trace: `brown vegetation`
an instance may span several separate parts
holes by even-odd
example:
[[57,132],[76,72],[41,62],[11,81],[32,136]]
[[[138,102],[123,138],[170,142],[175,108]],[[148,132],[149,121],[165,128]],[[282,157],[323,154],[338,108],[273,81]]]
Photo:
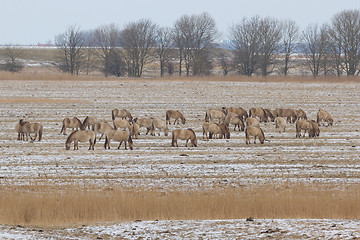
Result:
[[310,218],[351,219],[360,217],[360,188],[331,189],[325,188],[319,184],[311,185],[300,184],[275,186],[269,185],[245,188],[211,190],[192,192],[169,191],[167,192],[136,189],[126,190],[119,188],[112,188],[97,190],[91,186],[85,187],[77,186],[56,186],[51,184],[46,186],[33,186],[20,188],[13,186],[7,187],[1,186],[0,207],[0,224],[12,224],[52,226],[79,224],[88,224],[97,222],[112,221],[148,220],[185,219],[237,219],[246,218],[250,216],[254,218]]

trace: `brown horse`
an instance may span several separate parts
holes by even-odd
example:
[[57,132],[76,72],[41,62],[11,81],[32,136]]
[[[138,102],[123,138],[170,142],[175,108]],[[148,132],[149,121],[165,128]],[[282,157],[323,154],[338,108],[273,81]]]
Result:
[[114,129],[117,130],[118,128],[123,129],[128,129],[129,133],[133,132],[132,131],[132,126],[129,121],[125,119],[115,118],[113,121]]
[[265,108],[264,110],[268,119],[269,117],[272,123],[273,122],[275,121],[275,116],[273,115],[273,111],[269,109],[267,109]]
[[296,118],[299,119],[303,119],[307,120],[307,116],[305,112],[301,109],[297,109],[296,111],[295,109]]
[[82,124],[82,128],[85,129],[86,129],[87,126],[89,130],[90,128],[93,124],[97,122],[97,118],[92,116],[87,116],[84,120]]
[[236,108],[237,107],[232,107],[228,108],[222,107],[223,111],[225,114],[229,114],[231,112],[237,114],[241,120],[242,119],[244,121],[248,118],[248,114],[247,111],[240,107]]
[[256,144],[256,138],[258,138],[259,139],[261,144],[263,144],[265,140],[265,136],[263,130],[261,128],[252,126],[248,126],[245,130],[246,142],[246,144],[250,144],[250,136],[254,136],[254,144]]
[[286,124],[287,124],[287,120],[285,118],[281,117],[276,117],[275,120],[275,126],[276,130],[280,133],[281,132],[285,132]]
[[[19,132],[20,134],[20,138],[21,140],[21,135],[22,133],[22,140],[26,140],[27,141],[30,136],[30,141],[35,141],[38,135],[39,136],[38,139],[40,142],[42,138],[43,126],[39,123],[32,123],[25,121],[24,122],[22,118],[20,121],[19,119],[19,125],[18,134]],[[35,133],[35,134],[34,138],[31,137],[30,133]],[[19,134],[18,135],[19,138]]]
[[171,124],[170,119],[173,118],[175,119],[174,124],[175,125],[176,121],[179,125],[179,119],[181,119],[183,125],[184,124],[186,123],[186,120],[182,113],[176,110],[167,110],[166,113],[166,123]]
[[234,125],[234,130],[235,132],[237,126],[238,128],[239,131],[244,131],[245,125],[244,127],[244,123],[241,117],[235,113],[233,112],[228,112],[224,123],[228,126],[230,124]]
[[111,125],[107,122],[97,122],[92,125],[92,130],[94,131],[95,135],[95,136],[99,133],[101,133],[101,135],[99,139],[99,141],[101,140],[107,130],[113,129]]
[[138,124],[139,128],[145,127],[147,129],[146,134],[146,135],[150,132],[152,128],[152,124],[153,120],[152,118],[134,118],[134,122]]
[[157,129],[159,129],[159,131],[158,135],[160,136],[160,132],[163,131],[165,136],[168,136],[168,130],[169,132],[168,127],[166,121],[162,120],[163,119],[153,118],[151,131],[151,135],[155,135],[156,128]]
[[215,122],[216,118],[218,121],[218,123],[224,122],[226,117],[226,114],[221,110],[214,109],[210,109],[206,111],[205,116],[205,122]]
[[246,124],[247,127],[250,126],[260,127],[260,123],[259,122],[256,118],[250,117],[248,119],[247,117]]
[[20,119],[18,123],[17,123],[15,127],[15,131],[18,133],[18,137],[17,140],[25,140],[25,134],[22,128],[25,123],[30,123],[26,121],[25,121],[22,119]]
[[262,122],[267,122],[267,118],[268,118],[266,113],[264,109],[262,108],[251,108],[249,111],[249,117],[259,117],[261,123]]
[[313,120],[307,120],[312,124],[314,132],[314,137],[319,137],[320,133],[320,130],[318,124]]
[[127,131],[121,130],[107,130],[105,134],[105,141],[104,148],[106,149],[110,149],[110,140],[117,141],[115,142],[120,142],[118,148],[119,150],[120,148],[122,143],[124,142],[125,146],[125,150],[127,150],[127,147],[126,142],[128,142],[130,150],[133,150],[133,142],[131,136]]
[[131,120],[133,119],[131,113],[125,109],[116,109],[112,110],[112,120],[115,120],[116,117],[118,117],[122,119],[128,118],[129,121],[133,121]]
[[185,146],[187,147],[187,144],[190,139],[192,146],[197,147],[197,140],[195,132],[191,129],[190,128],[188,129],[177,129],[172,132],[172,142],[171,146],[174,147],[178,147],[177,140],[178,138],[182,140],[186,140],[186,142]]
[[94,150],[94,146],[96,142],[96,137],[94,131],[90,130],[79,130],[81,131],[75,130],[77,131],[72,132],[67,139],[65,144],[66,150],[69,150],[70,148],[71,142],[74,142],[74,150],[78,150],[78,143],[81,142],[85,142],[89,141],[90,145],[88,150]]
[[319,126],[322,122],[322,124],[325,125],[324,122],[327,122],[327,126],[332,126],[333,124],[333,119],[330,114],[326,111],[322,109],[319,109],[317,113],[317,122]]
[[136,138],[137,140],[138,136],[139,134],[140,136],[140,128],[139,124],[138,124],[135,122],[133,122],[132,125],[132,129],[131,136]]
[[313,125],[310,121],[302,119],[301,119],[296,122],[296,137],[301,137],[301,131],[304,130],[304,134],[303,137],[305,137],[305,133],[308,132],[309,138],[315,136]]
[[[208,139],[212,139],[213,137],[213,135],[215,139],[217,134],[219,139],[224,137],[225,138],[230,139],[230,133],[228,128],[226,124],[222,123],[220,124],[212,123],[207,124],[209,125],[205,124],[203,126],[203,130],[205,129],[206,134],[208,131],[209,135]],[[207,130],[206,128],[207,126]]]
[[286,108],[288,109],[282,108],[278,108],[274,111],[276,111],[276,116],[279,117],[284,117],[288,119],[286,120],[290,123],[294,123],[296,120],[296,115],[294,110],[290,109]]
[[66,118],[63,121],[62,128],[60,132],[60,135],[62,132],[65,136],[66,134],[66,129],[71,127],[73,132],[75,128],[77,131],[80,127],[80,130],[84,130],[84,128],[82,126],[82,122],[76,117],[72,118],[74,119]]

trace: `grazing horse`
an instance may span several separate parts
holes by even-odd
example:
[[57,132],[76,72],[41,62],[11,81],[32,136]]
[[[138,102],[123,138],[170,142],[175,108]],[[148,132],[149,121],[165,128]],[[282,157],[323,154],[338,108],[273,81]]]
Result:
[[307,116],[305,112],[301,109],[297,109],[299,110],[295,110],[295,114],[297,119],[303,119],[307,120]]
[[18,123],[17,123],[15,127],[15,131],[18,133],[18,137],[17,140],[25,140],[25,134],[22,128],[25,123],[30,123],[26,121],[25,121],[22,119],[20,119]]
[[326,111],[322,109],[319,109],[317,113],[317,122],[319,126],[323,121],[323,125],[325,125],[324,122],[327,122],[327,126],[332,126],[333,124],[333,119],[330,114]]
[[95,133],[95,137],[97,134],[97,133],[101,133],[101,135],[99,139],[99,141],[101,140],[107,130],[113,129],[111,125],[107,122],[97,122],[92,125],[92,129]]
[[66,129],[71,127],[73,132],[75,128],[77,131],[80,127],[80,130],[84,130],[84,128],[82,126],[82,122],[76,117],[72,118],[74,119],[66,118],[63,121],[62,128],[60,132],[60,135],[62,132],[65,136],[66,134]]
[[267,115],[264,109],[262,108],[251,108],[249,111],[249,117],[254,117],[252,118],[259,117],[261,123],[262,122],[267,122]]
[[94,150],[94,146],[96,142],[96,137],[94,131],[90,130],[79,130],[81,131],[75,130],[77,131],[72,132],[67,139],[65,144],[66,150],[69,150],[70,148],[71,142],[74,142],[74,150],[78,150],[78,142],[85,142],[89,141],[90,145],[88,150]]
[[160,136],[160,132],[163,131],[165,136],[168,136],[168,127],[166,121],[162,120],[163,119],[154,118],[152,122],[151,135],[155,135],[156,128],[157,129],[159,129],[159,131],[158,135]]
[[275,109],[276,113],[276,116],[279,117],[283,117],[287,118],[287,122],[291,123],[295,123],[296,119],[296,115],[294,110],[290,109],[286,108],[288,109],[282,108],[277,108]]
[[239,108],[233,107],[227,108],[223,107],[222,109],[225,114],[234,113],[238,115],[240,119],[242,119],[244,121],[248,118],[248,114],[247,111],[240,107]]
[[106,149],[110,149],[110,140],[117,141],[115,142],[120,142],[118,148],[119,150],[121,145],[124,141],[125,145],[125,150],[127,150],[127,147],[126,142],[128,142],[130,150],[133,150],[133,142],[131,136],[127,131],[121,130],[107,130],[105,134],[105,141],[104,148]]
[[275,120],[275,126],[276,130],[280,133],[281,132],[285,132],[286,124],[287,124],[287,120],[285,118],[281,117],[276,117]]
[[188,129],[177,129],[172,132],[172,142],[171,146],[174,147],[178,147],[177,140],[178,138],[182,140],[186,140],[186,142],[185,146],[187,147],[187,144],[190,139],[192,146],[197,147],[197,140],[195,132],[191,129],[190,128]]
[[215,119],[218,119],[218,123],[224,122],[226,117],[226,115],[223,111],[214,109],[209,109],[211,110],[207,110],[205,114],[205,122],[215,122]]
[[268,119],[269,117],[272,123],[273,122],[275,121],[275,116],[273,115],[273,111],[269,109],[264,109],[264,110]]
[[[21,133],[22,135],[22,140],[25,140],[25,136],[26,138],[26,142],[28,139],[29,136],[31,140],[32,141],[36,140],[36,139],[39,134],[38,140],[41,141],[42,137],[43,127],[40,123],[32,123],[25,121],[24,122],[22,118],[20,121],[19,119],[19,130],[21,130],[17,133],[21,132],[20,137],[21,139]],[[35,133],[35,137],[33,138],[31,137],[30,133]]]
[[116,117],[118,117],[122,119],[128,118],[129,121],[133,121],[131,120],[133,119],[131,113],[125,109],[116,109],[112,110],[112,120],[115,120]]
[[247,117],[246,124],[247,127],[250,126],[260,127],[260,123],[259,122],[256,118],[250,117],[248,119]]
[[320,133],[320,130],[318,124],[313,120],[307,120],[312,124],[314,133],[314,137],[319,137]]
[[131,124],[132,128],[131,136],[136,138],[137,140],[138,136],[139,134],[140,136],[140,128],[139,124],[138,124],[135,122],[134,122]]
[[254,136],[254,144],[256,144],[256,138],[258,138],[259,139],[261,144],[263,144],[265,140],[265,136],[263,130],[261,128],[252,126],[248,126],[245,130],[246,140],[246,144],[250,144],[250,136]]
[[129,121],[125,119],[115,118],[113,121],[114,128],[116,131],[119,127],[120,128],[125,130],[127,128],[130,134],[132,131],[132,126]]
[[301,119],[296,122],[296,137],[301,137],[301,131],[304,130],[304,134],[303,137],[305,137],[305,133],[308,132],[309,138],[311,137],[315,137],[315,135],[313,125],[310,121],[302,119]]
[[82,124],[82,128],[85,129],[86,129],[87,126],[89,130],[90,128],[93,124],[97,122],[97,118],[92,116],[87,116],[84,120]]
[[175,119],[174,124],[175,125],[176,121],[179,125],[179,119],[181,119],[183,125],[184,124],[186,123],[186,120],[182,113],[176,110],[167,110],[166,113],[166,123],[167,123],[171,124],[170,119],[173,118]]
[[228,127],[229,124],[233,124],[234,126],[234,130],[235,132],[237,126],[238,128],[239,131],[244,131],[245,125],[244,127],[244,123],[242,119],[242,118],[239,117],[239,115],[233,112],[228,112],[224,122]]
[[152,128],[152,124],[153,120],[152,118],[134,118],[134,122],[138,124],[139,126],[139,128],[145,127],[147,130],[146,135],[150,132]]

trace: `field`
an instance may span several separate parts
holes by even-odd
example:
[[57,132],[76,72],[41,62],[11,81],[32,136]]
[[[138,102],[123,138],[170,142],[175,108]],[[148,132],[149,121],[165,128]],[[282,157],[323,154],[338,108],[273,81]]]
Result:
[[[137,191],[156,203],[161,197],[167,207],[165,212],[147,212],[153,205],[144,200],[141,211],[124,216],[61,219],[47,225],[33,212],[25,214],[18,210],[16,217],[4,217],[7,209],[1,208],[2,218],[0,228],[0,237],[37,236],[92,238],[99,236],[103,238],[135,238],[141,236],[154,238],[189,237],[221,238],[225,234],[231,238],[240,237],[245,238],[268,237],[281,238],[324,237],[345,238],[360,237],[358,232],[360,213],[358,205],[360,198],[360,109],[359,100],[360,84],[355,80],[323,80],[318,81],[295,79],[259,79],[251,83],[248,79],[224,78],[209,79],[194,78],[189,79],[172,79],[70,80],[25,80],[13,81],[1,80],[0,117],[0,178],[1,204],[14,202],[7,207],[17,209],[16,202],[26,204],[23,199],[33,198],[48,199],[55,197],[61,199],[55,192],[99,192],[111,199],[118,199],[111,195],[128,193],[127,201],[139,201],[145,197],[135,196]],[[134,139],[134,150],[117,149],[117,143],[112,143],[112,150],[104,150],[103,140],[97,142],[94,151],[87,151],[88,143],[80,143],[78,151],[64,149],[66,136],[59,135],[63,118],[77,116],[82,120],[87,116],[95,116],[100,120],[111,121],[111,110],[115,108],[126,108],[136,117],[156,117],[165,118],[166,109],[177,109],[184,113],[187,121],[185,125],[169,125],[171,130],[178,128],[193,128],[198,138],[198,148],[185,147],[185,141],[179,141],[179,148],[171,147],[171,136],[146,136],[143,128],[138,139]],[[205,109],[240,106],[246,109],[253,107],[304,109],[310,119],[316,119],[317,109],[324,108],[335,118],[333,127],[320,126],[320,138],[295,138],[295,124],[288,124],[285,133],[276,133],[274,123],[261,124],[267,140],[264,145],[256,144],[245,145],[245,133],[231,131],[231,139],[203,140],[202,131]],[[39,142],[18,141],[14,128],[20,118],[44,125],[43,141]],[[79,194],[81,201],[87,202],[91,195]],[[204,209],[196,213],[202,204],[211,210],[210,214]],[[183,213],[184,204],[188,206],[191,211]],[[72,225],[65,228],[53,228],[57,225]],[[171,209],[170,200],[178,209]],[[52,211],[55,205],[45,205]],[[255,221],[244,221],[251,216]],[[263,220],[280,218],[284,220]],[[87,226],[78,226],[79,222]]]

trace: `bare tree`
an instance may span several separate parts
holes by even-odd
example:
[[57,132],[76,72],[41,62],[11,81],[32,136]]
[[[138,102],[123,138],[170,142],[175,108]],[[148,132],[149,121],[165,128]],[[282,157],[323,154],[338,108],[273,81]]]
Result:
[[232,46],[234,50],[234,66],[240,73],[245,75],[250,76],[255,72],[259,54],[259,44],[260,38],[258,30],[260,26],[260,17],[256,16],[250,19],[244,18],[239,24],[233,25],[230,31],[230,37],[232,40]]
[[295,21],[289,20],[283,22],[283,26],[282,28],[283,32],[282,37],[283,35],[282,41],[282,45],[284,56],[284,66],[282,70],[282,71],[284,75],[288,75],[288,70],[292,67],[291,64],[290,59],[296,45],[299,39],[299,28]]
[[268,17],[260,20],[260,25],[258,31],[260,39],[259,44],[259,62],[262,76],[266,76],[273,71],[275,65],[274,58],[275,54],[279,53],[280,41],[282,37],[282,30],[281,25],[279,21],[275,19]]
[[159,59],[160,65],[160,73],[161,77],[163,77],[165,70],[166,65],[169,61],[170,59],[171,47],[170,49],[171,43],[171,32],[169,28],[166,28],[162,27],[157,30],[156,43],[156,53]]
[[227,55],[225,49],[224,51],[223,49],[218,58],[218,63],[220,66],[223,72],[224,77],[225,76],[228,75],[228,74],[232,68],[233,63],[232,62],[231,58],[228,53]]
[[145,19],[136,22],[132,22],[127,25],[120,33],[120,44],[124,50],[125,56],[124,56],[127,66],[128,71],[128,75],[134,77],[141,77],[143,70],[144,65],[148,62],[150,56],[150,52],[151,48],[155,46],[155,42],[156,32],[157,26],[149,20]]
[[360,48],[360,10],[345,10],[335,15],[332,20],[330,27],[329,26],[330,32],[330,41],[332,45],[333,56],[335,57],[338,74],[339,76],[340,70],[340,62],[341,54],[343,54],[342,60],[344,69],[348,75],[355,75],[359,74]]
[[305,48],[304,50],[307,58],[306,65],[310,68],[311,72],[314,77],[318,76],[322,68],[326,74],[326,63],[327,37],[326,26],[319,28],[317,24],[312,26],[308,26],[306,30],[303,33],[303,39],[305,43]]
[[96,29],[94,33],[95,43],[99,48],[98,55],[102,63],[102,67],[101,70],[106,76],[110,75],[121,76],[125,74],[126,68],[124,60],[122,59],[120,47],[120,31],[115,24],[111,24],[103,26]]
[[216,26],[215,20],[207,13],[203,13],[199,15],[184,15],[177,20],[174,27],[174,41],[179,50],[180,60],[180,68],[183,60],[185,63],[186,75],[189,76],[190,74],[190,70],[193,70],[193,75],[200,74],[207,74],[211,68],[211,64],[209,64],[209,50],[215,46],[215,39],[219,36]]
[[55,37],[55,43],[59,51],[59,55],[60,63],[58,66],[62,71],[71,73],[72,74],[78,74],[80,70],[84,63],[84,55],[83,48],[85,44],[85,40],[84,33],[80,31],[80,28],[75,26],[69,26],[67,30],[63,33]]
[[24,56],[24,53],[22,49],[18,47],[9,45],[5,47],[5,54],[4,52],[5,58],[5,63],[1,65],[1,70],[12,72],[20,72],[24,67],[23,61],[18,60]]

